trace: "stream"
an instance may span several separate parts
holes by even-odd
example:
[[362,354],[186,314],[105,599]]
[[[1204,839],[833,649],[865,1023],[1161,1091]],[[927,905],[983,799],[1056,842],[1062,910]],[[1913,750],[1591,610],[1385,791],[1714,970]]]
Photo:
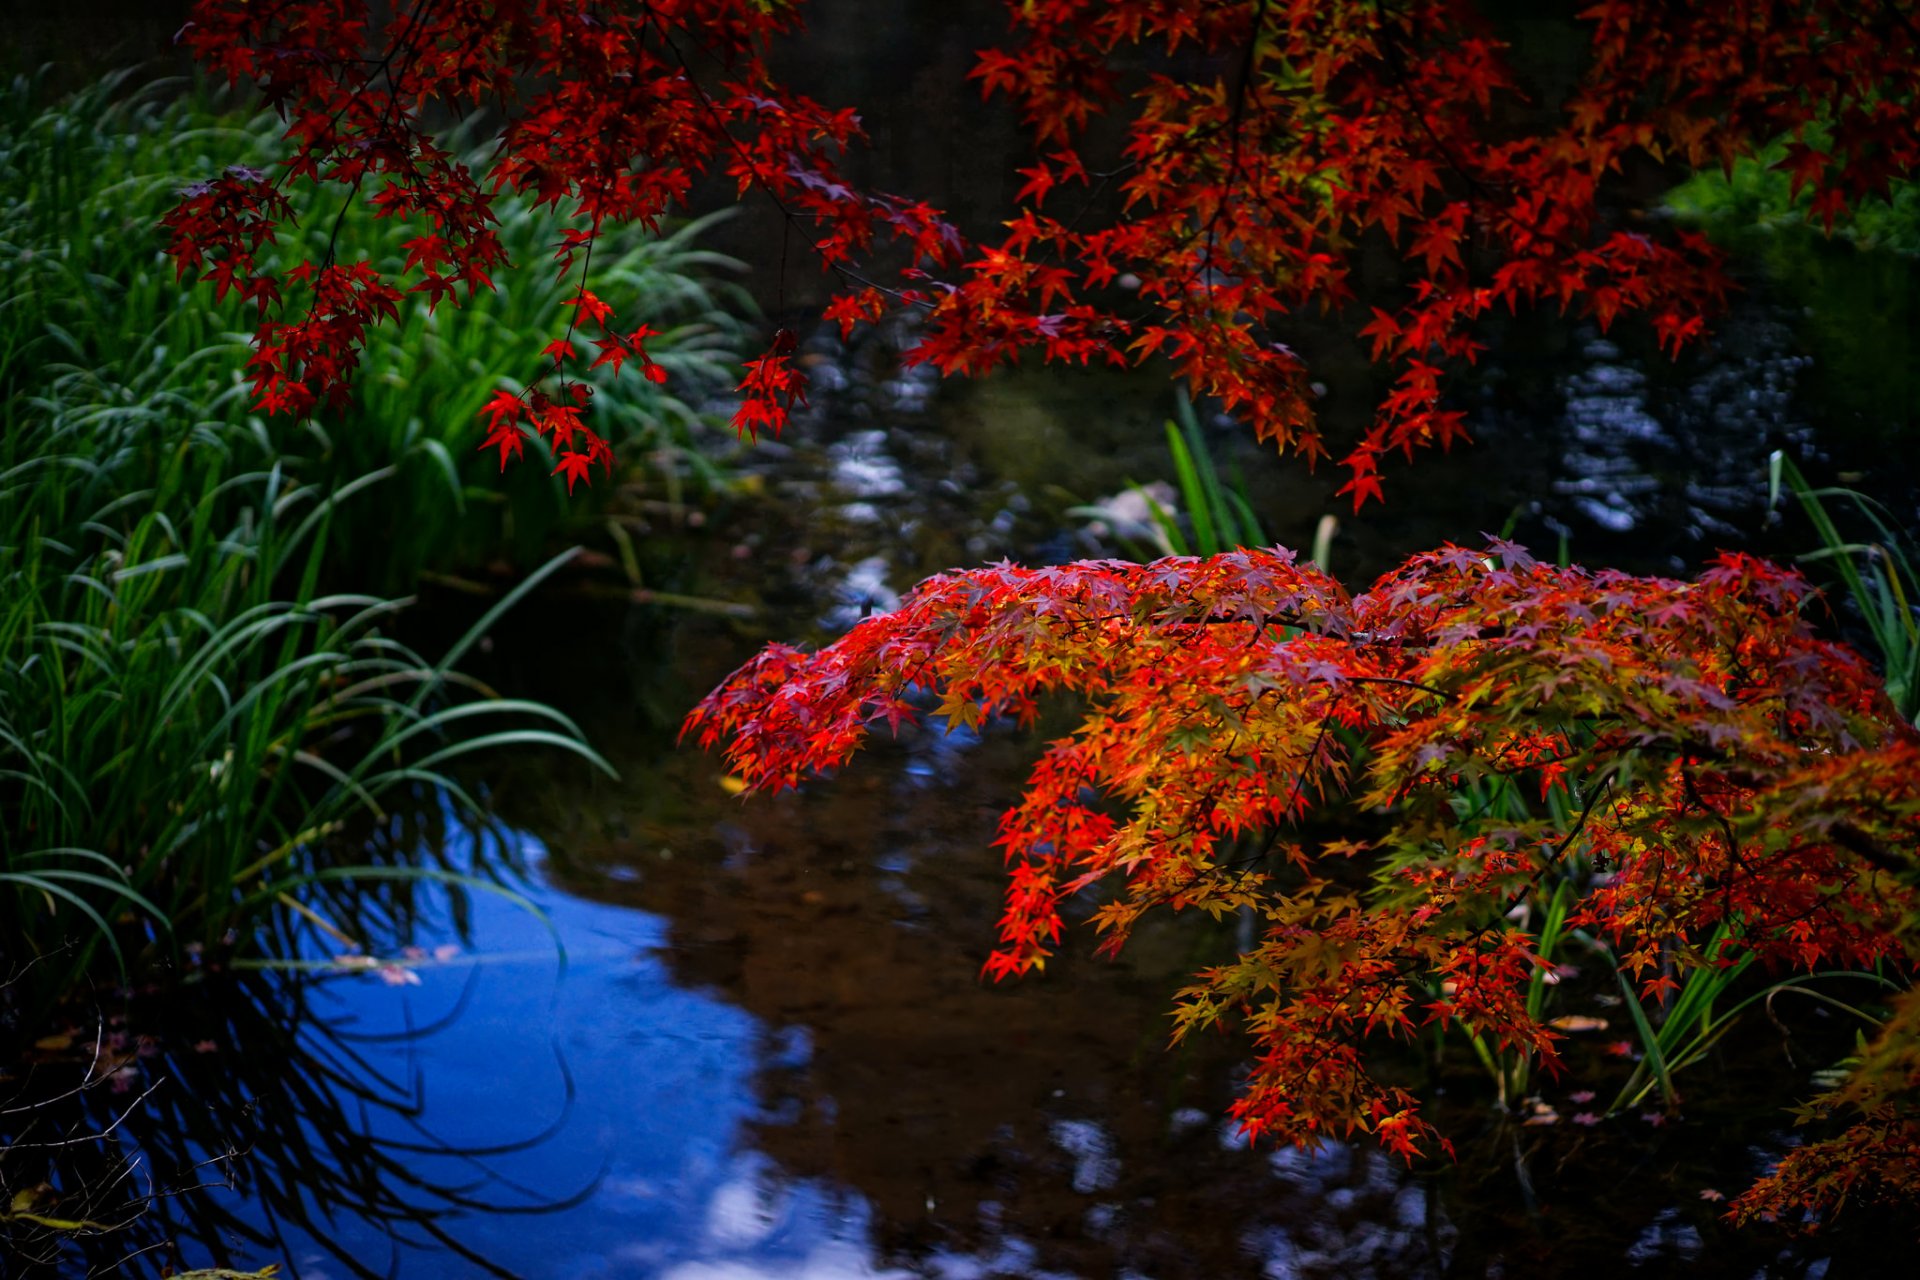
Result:
[[[747,802],[729,791],[719,759],[674,742],[685,709],[766,640],[823,644],[937,571],[1009,558],[1037,564],[1122,552],[1074,512],[1171,474],[1161,426],[1173,408],[1165,373],[1018,369],[960,387],[900,363],[912,331],[897,321],[845,343],[807,326],[830,277],[787,261],[779,217],[751,207],[713,240],[757,265],[745,282],[771,316],[802,331],[811,402],[784,439],[742,447],[721,429],[707,443],[739,476],[738,495],[711,512],[638,492],[612,509],[641,577],[632,582],[600,528],[582,569],[513,612],[465,666],[503,693],[545,699],[574,716],[622,775],[616,783],[559,758],[520,757],[478,776],[499,824],[472,830],[429,790],[350,851],[477,875],[503,890],[366,885],[386,928],[372,960],[312,927],[291,941],[304,966],[232,974],[134,995],[123,1013],[55,1035],[6,1072],[6,1107],[37,1108],[49,1132],[90,1136],[61,1151],[113,1230],[83,1232],[47,1262],[0,1256],[0,1277],[277,1267],[296,1278],[521,1276],[534,1280],[1409,1280],[1447,1277],[1845,1280],[1889,1273],[1874,1218],[1811,1240],[1723,1226],[1721,1210],[1797,1138],[1789,1110],[1852,1045],[1853,1027],[1812,1003],[1746,1018],[1688,1078],[1679,1118],[1635,1110],[1588,1125],[1632,1068],[1600,968],[1566,983],[1563,1009],[1602,1024],[1570,1041],[1568,1074],[1539,1086],[1554,1125],[1496,1114],[1489,1085],[1457,1045],[1428,1105],[1459,1157],[1407,1167],[1364,1144],[1330,1140],[1316,1151],[1248,1147],[1226,1119],[1243,1047],[1221,1036],[1168,1048],[1170,998],[1193,971],[1234,955],[1233,926],[1156,919],[1111,963],[1079,936],[1042,977],[993,986],[978,977],[1000,907],[997,815],[1016,797],[1037,741],[992,724],[979,734],[922,726],[872,748],[830,782]],[[1340,476],[1274,460],[1233,423],[1202,424],[1224,475],[1239,475],[1274,540],[1303,549],[1332,515],[1331,571],[1355,590],[1411,552],[1504,530],[1539,553],[1644,572],[1689,573],[1721,546],[1791,557],[1814,542],[1804,519],[1767,510],[1766,459],[1775,448],[1870,492],[1911,523],[1920,493],[1906,452],[1920,333],[1858,316],[1909,316],[1920,267],[1878,260],[1866,274],[1906,310],[1827,305],[1826,328],[1752,280],[1708,345],[1671,364],[1640,334],[1526,317],[1491,335],[1496,358],[1453,383],[1476,444],[1385,471],[1387,500],[1355,520],[1333,495]],[[850,158],[855,177],[891,190],[947,192],[961,222],[992,226],[1016,183],[1013,114],[964,81],[975,49],[999,36],[1000,6],[823,5],[792,63],[802,87],[870,108],[871,158]],[[179,0],[87,0],[21,20],[19,58],[35,62],[89,43],[146,57],[180,24]],[[1382,386],[1359,346],[1331,326],[1287,336],[1325,386],[1318,408],[1334,442],[1355,438]],[[468,594],[430,590],[412,623],[422,652],[461,632],[479,608]]]
[[[1187,973],[1233,954],[1232,928],[1183,919],[1146,926],[1117,963],[1091,959],[1084,937],[1043,978],[991,986],[977,977],[999,907],[996,816],[1016,795],[1033,743],[1000,726],[976,734],[923,726],[876,746],[831,782],[745,803],[726,788],[720,762],[672,740],[684,708],[768,637],[825,642],[935,570],[1010,556],[1033,562],[1115,552],[1067,512],[1169,471],[1159,443],[1165,384],[1120,375],[1018,375],[947,389],[897,360],[911,333],[895,327],[848,346],[817,333],[804,346],[813,404],[788,437],[738,455],[742,498],[708,517],[649,499],[617,509],[648,589],[726,601],[727,609],[670,608],[560,587],[511,614],[473,664],[481,679],[575,713],[622,774],[618,784],[530,757],[484,775],[500,825],[467,830],[430,791],[366,841],[507,888],[406,895],[379,960],[350,955],[317,930],[296,941],[311,969],[259,972],[137,1002],[131,1021],[104,1027],[125,1066],[61,1105],[114,1136],[91,1154],[101,1186],[126,1177],[157,1195],[137,1222],[70,1253],[109,1273],[276,1263],[296,1277],[499,1275],[677,1280],[1292,1277],[1584,1276],[1623,1265],[1637,1275],[1828,1277],[1877,1274],[1870,1243],[1726,1230],[1717,1213],[1794,1139],[1787,1108],[1847,1048],[1850,1031],[1817,1007],[1747,1020],[1698,1073],[1683,1114],[1576,1118],[1625,1079],[1624,1022],[1574,1041],[1568,1074],[1539,1091],[1553,1126],[1500,1117],[1471,1063],[1455,1060],[1431,1102],[1460,1159],[1408,1168],[1367,1146],[1331,1140],[1316,1152],[1249,1148],[1226,1119],[1240,1046],[1220,1037],[1168,1050],[1165,1009]],[[1334,571],[1356,583],[1410,550],[1514,523],[1541,550],[1564,536],[1577,558],[1667,571],[1696,563],[1716,545],[1768,543],[1763,459],[1776,446],[1811,454],[1791,325],[1761,304],[1737,314],[1721,356],[1675,372],[1589,332],[1563,335],[1554,372],[1484,380],[1473,451],[1428,460],[1381,516],[1334,540]],[[1282,540],[1303,544],[1330,505],[1331,480],[1268,464],[1227,426],[1210,433]],[[57,1092],[94,1032],[74,1027],[72,1046],[29,1066],[22,1091]],[[428,598],[419,626],[455,634],[474,605],[454,595]],[[1619,1020],[1592,980],[1565,993],[1569,1011]],[[1522,416],[1544,394],[1556,412]]]

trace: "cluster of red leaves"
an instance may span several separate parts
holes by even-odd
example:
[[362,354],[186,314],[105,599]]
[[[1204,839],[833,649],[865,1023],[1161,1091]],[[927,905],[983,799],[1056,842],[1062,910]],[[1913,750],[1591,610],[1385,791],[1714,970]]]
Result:
[[[590,479],[592,466],[599,463],[611,475],[615,456],[608,442],[583,421],[594,390],[584,382],[567,382],[563,400],[555,400],[535,385],[523,393],[497,389],[481,410],[486,429],[480,450],[497,449],[501,468],[522,456],[529,432],[546,440],[557,462],[551,474],[564,475],[570,495],[576,482]],[[601,336],[590,341],[602,349],[589,368],[611,365],[617,375],[626,359],[636,360],[649,382],[663,383],[668,375],[646,352],[644,342],[657,333],[645,323],[625,335],[612,329],[613,309],[584,288],[574,301],[575,313],[567,335],[544,348],[552,371],[559,371],[574,352],[574,334],[591,323]]]
[[[1799,614],[1805,585],[1763,561],[1728,555],[1690,582],[1540,565],[1508,543],[1479,552],[1453,547],[1415,557],[1357,598],[1283,551],[1025,570],[1006,565],[929,579],[902,604],[813,655],[772,645],[701,702],[686,723],[755,789],[791,787],[848,759],[870,728],[932,714],[966,725],[999,715],[1031,723],[1041,694],[1070,691],[1088,707],[1076,731],[1049,744],[1001,829],[1010,879],[991,976],[1039,969],[1062,935],[1062,904],[1098,883],[1107,886],[1091,919],[1111,950],[1149,909],[1254,910],[1264,926],[1257,946],[1181,995],[1177,1034],[1215,1023],[1239,1023],[1254,1040],[1255,1066],[1234,1111],[1249,1131],[1296,1142],[1363,1129],[1407,1156],[1434,1134],[1407,1092],[1374,1080],[1364,1060],[1369,1039],[1454,1023],[1554,1068],[1556,1032],[1527,1009],[1528,979],[1545,962],[1507,913],[1568,877],[1583,891],[1568,924],[1609,940],[1625,973],[1659,996],[1664,955],[1714,965],[1698,948],[1721,927],[1770,968],[1802,970],[1920,956],[1913,927],[1920,842],[1920,738],[1891,712],[1871,670],[1853,653],[1817,637]],[[1491,819],[1456,806],[1465,786],[1505,783],[1564,802]],[[1388,830],[1372,842],[1317,842],[1301,835],[1309,813],[1348,830]]]
[[[1395,375],[1373,425],[1342,457],[1355,507],[1381,494],[1380,458],[1465,438],[1462,414],[1442,402],[1444,373],[1479,353],[1475,323],[1492,310],[1545,304],[1588,312],[1604,328],[1626,313],[1645,317],[1672,350],[1696,335],[1725,286],[1712,250],[1689,234],[1657,237],[1616,223],[1599,200],[1602,184],[1637,166],[1726,164],[1776,136],[1794,138],[1785,165],[1825,224],[1920,163],[1912,112],[1920,85],[1920,22],[1900,0],[1731,0],[1710,5],[1604,0],[1583,11],[1592,54],[1563,101],[1538,102],[1516,80],[1499,33],[1464,0],[1364,4],[1315,0],[1009,0],[1014,42],[981,53],[974,77],[1016,104],[1038,144],[1000,241],[967,245],[930,205],[850,187],[834,161],[860,135],[856,116],[791,92],[768,72],[765,47],[797,22],[790,0],[661,0],[621,6],[590,0],[414,1],[377,26],[363,0],[201,0],[181,38],[209,67],[260,86],[288,117],[291,153],[277,177],[202,183],[168,220],[177,259],[269,308],[279,295],[256,257],[287,214],[281,185],[308,180],[367,190],[382,214],[426,222],[401,281],[309,263],[315,293],[298,318],[262,325],[255,373],[263,408],[302,411],[340,393],[363,326],[391,310],[402,287],[438,301],[490,283],[504,255],[489,226],[491,194],[506,188],[569,207],[589,230],[608,220],[655,225],[711,167],[777,200],[848,287],[827,312],[848,327],[898,301],[927,309],[918,359],[970,374],[1034,349],[1050,360],[1123,364],[1164,357],[1192,387],[1248,418],[1260,436],[1311,461],[1327,454],[1303,366],[1275,334],[1300,309],[1343,307],[1361,253],[1390,244],[1406,264],[1402,304],[1377,310],[1359,331]],[[433,143],[425,118],[484,106],[502,118],[499,157],[484,180]],[[798,377],[772,352],[750,366],[737,426],[780,430]],[[901,246],[910,262],[896,288],[855,273],[880,245]]]
[[1920,1202],[1920,990],[1910,990],[1896,1001],[1892,1017],[1867,1047],[1860,1064],[1842,1085],[1801,1108],[1801,1121],[1826,1120],[1838,1114],[1854,1121],[1834,1138],[1793,1148],[1763,1179],[1733,1202],[1729,1214],[1736,1222],[1824,1220],[1839,1212],[1851,1197],[1908,1206]]
[[767,428],[777,437],[796,401],[803,406],[807,403],[805,391],[806,381],[804,374],[790,363],[798,342],[791,330],[782,329],[777,332],[770,348],[763,356],[747,363],[746,376],[738,388],[743,400],[732,421],[736,431],[757,440],[760,429]]
[[[238,288],[263,314],[252,369],[260,409],[301,413],[345,398],[367,324],[392,316],[405,295],[419,293],[433,306],[493,287],[492,274],[509,264],[493,227],[492,198],[509,190],[564,209],[576,220],[555,257],[563,274],[579,263],[583,281],[573,327],[546,350],[551,375],[572,358],[575,332],[592,333],[604,364],[635,356],[656,382],[665,376],[640,347],[648,331],[622,332],[585,280],[597,231],[608,223],[655,227],[710,169],[771,194],[793,215],[820,227],[814,248],[828,264],[847,264],[887,240],[901,241],[925,265],[955,263],[958,241],[928,206],[852,189],[839,176],[834,159],[860,135],[854,112],[825,107],[776,85],[762,60],[768,39],[794,26],[794,6],[784,0],[654,0],[649,4],[608,5],[582,0],[412,1],[376,23],[365,0],[200,0],[178,39],[212,70],[258,87],[288,120],[288,156],[276,175],[236,171],[190,188],[163,225],[180,272],[205,272],[220,296]],[[292,216],[286,187],[328,183],[420,228],[401,270],[388,278],[367,263],[341,264],[331,243],[323,259],[286,269],[284,281],[306,287],[284,299],[267,254]],[[581,422],[582,387],[552,397],[504,392],[487,404],[485,449],[518,458],[530,431],[553,439],[569,485],[612,457],[606,443]],[[777,350],[756,363],[743,386],[742,430],[781,427],[796,396],[800,378]],[[498,155],[483,175],[437,145],[431,120],[458,118],[484,106],[501,117]]]
[[[1604,0],[1580,14],[1592,31],[1591,60],[1562,103],[1528,101],[1495,30],[1461,0],[1416,0],[1384,5],[1265,0],[1218,4],[1054,0],[1014,6],[1019,47],[984,53],[977,73],[987,90],[1011,95],[1049,155],[1028,174],[1020,215],[936,315],[930,351],[946,367],[963,367],[1035,319],[1012,314],[997,259],[1054,257],[1072,269],[1027,280],[1022,293],[1093,344],[1057,353],[1077,358],[1167,356],[1192,385],[1248,416],[1260,434],[1311,459],[1325,451],[1291,353],[1256,335],[1304,306],[1336,307],[1350,299],[1349,276],[1368,240],[1383,236],[1407,263],[1405,303],[1376,311],[1361,332],[1396,377],[1372,427],[1342,461],[1356,506],[1380,494],[1380,456],[1464,439],[1463,418],[1439,396],[1445,367],[1476,358],[1475,320],[1494,309],[1550,304],[1590,313],[1604,329],[1623,313],[1644,315],[1673,350],[1695,334],[1725,286],[1712,250],[1690,234],[1661,239],[1611,223],[1598,199],[1603,182],[1636,163],[1728,164],[1763,140],[1834,121],[1830,150],[1795,149],[1794,178],[1816,187],[1815,213],[1826,221],[1920,163],[1920,135],[1904,124],[1920,86],[1920,22],[1900,3],[1837,4],[1821,0],[1738,0],[1703,6]],[[1049,191],[1074,183],[1113,189],[1125,214],[1108,225],[1040,213]],[[1131,115],[1118,156],[1086,154],[1085,124],[1125,105]],[[1123,272],[1155,314],[1138,320],[1107,303],[1075,312]],[[1152,71],[1142,81],[1117,70],[1145,56]]]

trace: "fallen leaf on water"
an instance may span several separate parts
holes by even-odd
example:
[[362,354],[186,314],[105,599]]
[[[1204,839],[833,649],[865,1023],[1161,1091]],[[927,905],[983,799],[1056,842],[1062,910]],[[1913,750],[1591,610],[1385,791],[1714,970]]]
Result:
[[730,795],[741,795],[747,788],[747,783],[742,779],[733,775],[728,775],[721,778],[719,786]]
[[1578,1112],[1572,1118],[1574,1123],[1589,1127],[1599,1125],[1600,1117],[1592,1112]]
[[1540,1126],[1558,1124],[1560,1117],[1556,1110],[1537,1096],[1527,1098],[1525,1105],[1529,1114],[1523,1124],[1529,1126]]
[[1699,1198],[1704,1201],[1717,1202],[1726,1199],[1723,1193],[1713,1188],[1706,1188],[1699,1191]]
[[35,1041],[34,1046],[37,1050],[52,1051],[60,1051],[70,1048],[72,1044],[72,1036],[67,1034],[55,1034]]

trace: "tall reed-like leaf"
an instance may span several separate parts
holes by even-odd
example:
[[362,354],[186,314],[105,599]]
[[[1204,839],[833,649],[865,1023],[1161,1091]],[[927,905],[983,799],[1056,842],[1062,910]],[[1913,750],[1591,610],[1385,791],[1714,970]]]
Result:
[[[1770,456],[1770,505],[1777,503],[1783,485],[1795,495],[1819,538],[1819,548],[1800,557],[1806,562],[1833,566],[1881,659],[1888,696],[1905,719],[1920,723],[1920,617],[1916,617],[1913,567],[1906,554],[1907,540],[1879,503],[1849,488],[1814,488],[1791,460],[1778,450]],[[1822,499],[1839,499],[1848,502],[1870,524],[1877,538],[1865,543],[1846,540]]]

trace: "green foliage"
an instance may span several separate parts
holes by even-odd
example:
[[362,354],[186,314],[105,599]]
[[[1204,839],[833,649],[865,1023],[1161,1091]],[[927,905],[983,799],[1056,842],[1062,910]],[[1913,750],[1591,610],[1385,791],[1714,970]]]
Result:
[[[1917,621],[1911,586],[1916,580],[1905,550],[1906,540],[1884,508],[1865,495],[1846,488],[1813,488],[1793,462],[1777,451],[1770,458],[1770,505],[1777,503],[1783,482],[1796,497],[1819,537],[1820,548],[1801,557],[1804,562],[1831,565],[1838,574],[1851,607],[1864,625],[1885,676],[1887,695],[1901,715],[1909,721],[1920,723],[1920,625]],[[1821,500],[1838,498],[1850,504],[1870,524],[1876,539],[1865,543],[1846,539]]]
[[1920,182],[1895,181],[1888,199],[1859,200],[1835,218],[1830,237],[1819,221],[1809,221],[1810,190],[1793,197],[1791,175],[1774,167],[1787,156],[1784,139],[1767,147],[1758,158],[1736,162],[1730,177],[1715,169],[1697,174],[1666,195],[1667,207],[1745,261],[1759,265],[1776,292],[1803,314],[1797,326],[1816,357],[1807,391],[1823,404],[1826,419],[1844,425],[1850,415],[1896,432],[1920,418],[1920,223]]
[[[1716,169],[1699,172],[1666,195],[1666,204],[1679,215],[1727,235],[1799,235],[1808,230],[1815,192],[1809,186],[1794,194],[1794,178],[1783,166],[1788,157],[1789,139],[1779,138],[1762,148],[1757,155],[1735,161],[1730,173]],[[1920,183],[1899,179],[1891,184],[1888,198],[1857,200],[1835,220],[1834,233],[1866,249],[1887,249],[1899,253],[1920,254]],[[1811,147],[1828,147],[1830,142],[1817,130],[1809,130],[1806,140]]]
[[[479,451],[478,407],[517,360],[534,377],[533,349],[566,336],[569,287],[545,271],[517,272],[499,291],[430,312],[423,295],[371,335],[353,405],[306,423],[255,416],[243,380],[252,313],[240,305],[212,305],[208,290],[182,288],[154,230],[182,186],[238,165],[266,168],[282,126],[271,113],[246,114],[224,96],[172,81],[128,91],[125,75],[108,78],[57,107],[39,109],[34,84],[21,78],[0,95],[0,163],[11,176],[0,202],[0,383],[9,399],[31,391],[21,378],[51,362],[82,369],[139,371],[143,395],[202,405],[210,420],[250,432],[301,479],[330,487],[388,465],[398,468],[381,501],[341,511],[329,530],[334,552],[362,585],[405,586],[420,569],[495,555],[504,540],[531,564],[555,530],[579,512],[547,464],[506,477]],[[685,490],[725,484],[725,476],[693,446],[706,421],[698,406],[733,381],[750,301],[720,278],[736,264],[696,246],[702,222],[657,238],[631,229],[609,233],[594,249],[593,288],[626,315],[659,331],[648,351],[669,376],[664,386],[602,368],[585,378],[596,386],[590,422],[634,468],[631,479],[679,500]],[[324,255],[329,244],[353,245],[389,268],[403,259],[415,226],[375,218],[363,203],[335,207],[315,200],[281,250],[286,259]],[[517,263],[545,264],[560,233],[558,219],[518,197],[498,203],[501,239]]]
[[153,174],[174,151],[237,149],[254,134],[219,124],[206,106],[117,97],[108,83],[64,110],[23,118],[21,85],[6,102],[6,159],[24,178],[0,210],[0,588],[0,967],[11,976],[0,997],[28,1027],[77,982],[178,962],[195,946],[254,948],[258,931],[290,912],[342,935],[365,917],[368,882],[484,884],[451,867],[420,864],[418,849],[400,849],[383,865],[338,865],[336,834],[447,798],[463,812],[483,812],[451,770],[471,753],[555,747],[607,769],[564,716],[540,704],[499,698],[451,669],[484,628],[561,562],[535,573],[436,663],[412,651],[391,633],[400,600],[325,590],[323,566],[332,535],[362,512],[387,505],[429,438],[388,464],[347,476],[341,454],[283,460],[284,443],[248,412],[237,370],[245,346],[175,285],[145,234],[145,209],[166,201],[173,178]]

